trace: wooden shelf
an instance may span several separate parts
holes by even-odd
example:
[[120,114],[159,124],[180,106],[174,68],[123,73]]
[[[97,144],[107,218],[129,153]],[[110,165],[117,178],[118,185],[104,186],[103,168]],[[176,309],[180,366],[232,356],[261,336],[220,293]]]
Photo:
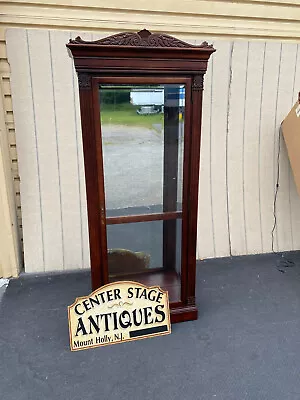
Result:
[[110,282],[121,281],[127,280],[128,281],[135,281],[143,284],[147,286],[159,286],[162,290],[168,291],[170,303],[175,303],[181,301],[181,280],[179,275],[174,271],[166,270],[162,269],[156,269],[153,271],[149,270],[145,272],[135,274],[119,275],[110,278]]

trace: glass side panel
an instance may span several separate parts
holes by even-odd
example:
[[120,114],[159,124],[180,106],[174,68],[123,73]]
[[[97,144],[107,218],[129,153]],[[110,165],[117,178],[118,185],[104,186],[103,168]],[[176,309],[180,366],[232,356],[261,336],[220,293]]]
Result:
[[101,84],[99,88],[102,139],[106,204],[106,216],[113,216],[156,213],[166,211],[182,211],[183,144],[184,131],[185,85],[108,85]]

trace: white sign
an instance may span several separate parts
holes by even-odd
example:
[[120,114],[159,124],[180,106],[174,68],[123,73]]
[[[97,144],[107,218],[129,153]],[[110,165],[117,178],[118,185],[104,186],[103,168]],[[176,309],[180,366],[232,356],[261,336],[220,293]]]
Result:
[[159,335],[171,334],[168,293],[162,290],[158,287],[148,287],[136,282],[126,281],[120,281],[103,286],[92,293],[89,296],[77,298],[73,304],[68,307],[70,346],[72,351],[80,350],[128,341],[146,338]]

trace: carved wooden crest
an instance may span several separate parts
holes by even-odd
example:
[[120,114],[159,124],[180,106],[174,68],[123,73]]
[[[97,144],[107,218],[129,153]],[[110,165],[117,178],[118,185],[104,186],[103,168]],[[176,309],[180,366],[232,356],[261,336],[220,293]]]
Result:
[[153,47],[157,48],[161,47],[178,48],[206,48],[211,49],[214,47],[205,42],[198,46],[192,45],[176,38],[165,34],[152,33],[145,29],[144,29],[136,33],[128,32],[120,33],[101,39],[94,41],[85,41],[78,36],[74,40],[70,39],[69,43],[74,44],[91,44],[107,46],[125,46],[148,47]]

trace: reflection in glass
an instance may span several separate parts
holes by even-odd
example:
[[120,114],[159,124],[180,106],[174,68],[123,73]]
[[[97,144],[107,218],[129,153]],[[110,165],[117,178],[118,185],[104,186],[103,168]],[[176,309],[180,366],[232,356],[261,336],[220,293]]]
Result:
[[[138,275],[138,281],[141,281],[141,274],[147,275],[147,282],[149,286],[149,273],[153,274],[153,285],[159,285],[166,290],[171,291],[170,295],[174,301],[180,301],[181,275],[181,236],[182,220],[178,219],[173,221],[158,221],[131,223],[111,225],[107,225],[108,268],[109,276],[110,281],[123,279],[130,280],[135,280]],[[175,231],[167,237],[163,235],[164,227],[169,222],[174,222],[175,227]],[[174,264],[169,268],[167,263],[170,258],[173,260]],[[166,246],[166,240],[171,246]],[[157,274],[163,272],[161,276]]]
[[[171,221],[153,221],[149,222],[143,222],[122,224],[110,225],[107,226],[107,246],[110,254],[115,256],[110,258],[118,259],[121,264],[123,259],[131,257],[127,254],[127,250],[134,253],[138,253],[139,257],[144,256],[145,265],[143,266],[139,263],[141,269],[161,268],[166,267],[163,263],[163,224]],[[182,223],[181,219],[178,219],[174,220],[176,229],[170,237],[172,239],[176,238],[176,244],[174,247],[175,252],[174,254],[176,270],[180,275],[181,255],[181,233]],[[120,266],[120,271],[124,274],[138,272],[132,267],[124,267]],[[113,270],[109,268],[109,273],[114,274]],[[122,252],[124,249],[124,255]]]
[[162,252],[163,242],[163,221],[152,221],[150,222],[145,222],[109,225],[107,227],[108,266],[110,275],[120,274],[124,275],[143,272],[150,269],[157,268],[162,268],[163,264],[163,256]]
[[[185,85],[101,85],[99,90],[104,173],[108,262],[109,281],[124,279],[143,281],[150,285],[158,285],[167,290],[173,301],[179,301],[181,288],[181,220],[179,215],[173,213],[182,210],[183,150],[184,141]],[[158,214],[153,221],[143,221],[145,214]],[[131,216],[131,220],[119,217]]]
[[106,216],[113,216],[156,213],[166,211],[181,211],[182,195],[183,126],[184,118],[185,94],[184,85],[100,85],[101,128],[102,136],[105,190],[106,198]]

